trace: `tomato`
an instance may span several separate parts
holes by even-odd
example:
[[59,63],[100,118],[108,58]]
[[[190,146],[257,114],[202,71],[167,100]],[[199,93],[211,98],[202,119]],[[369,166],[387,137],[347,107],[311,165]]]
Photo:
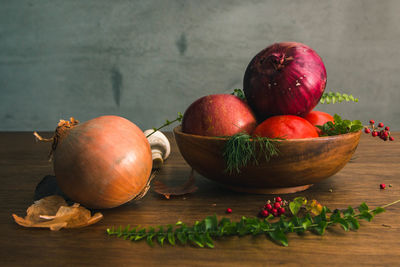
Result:
[[[307,114],[304,118],[308,121],[313,125],[315,126],[318,125],[322,126],[324,124],[329,121],[333,122],[334,120],[334,119],[330,114],[320,111],[311,111],[311,112]],[[317,128],[316,128],[319,135],[321,135],[321,130]]]
[[255,136],[272,138],[295,139],[319,137],[315,127],[309,122],[303,118],[297,116],[291,115],[280,115],[278,116],[274,116],[267,119],[257,126],[252,135]]

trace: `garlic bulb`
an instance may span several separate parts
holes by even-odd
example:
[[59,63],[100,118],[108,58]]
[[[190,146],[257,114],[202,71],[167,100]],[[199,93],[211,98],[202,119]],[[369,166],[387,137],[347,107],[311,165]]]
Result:
[[157,130],[155,133],[153,129],[149,129],[145,131],[144,132],[145,136],[151,135],[147,138],[150,144],[152,153],[153,165],[153,169],[157,169],[161,167],[164,162],[168,157],[170,154],[171,150],[169,141],[165,135],[161,132]]

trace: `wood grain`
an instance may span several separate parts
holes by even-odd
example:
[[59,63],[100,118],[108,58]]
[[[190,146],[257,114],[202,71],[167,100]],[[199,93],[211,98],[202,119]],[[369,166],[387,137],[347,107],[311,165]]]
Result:
[[[87,228],[77,229],[66,229],[56,232],[40,229],[27,229],[16,224],[12,219],[11,214],[25,215],[26,208],[32,203],[35,186],[43,176],[52,173],[51,164],[47,161],[48,146],[35,142],[31,133],[0,133],[0,235],[0,266],[129,266],[274,266],[278,265],[297,266],[398,266],[400,261],[400,205],[388,208],[387,212],[380,214],[371,222],[362,222],[359,230],[345,233],[338,227],[331,228],[323,237],[308,233],[301,236],[289,234],[289,247],[281,247],[271,242],[263,236],[253,237],[229,237],[216,241],[214,250],[180,246],[150,247],[144,242],[134,243],[106,235],[105,230],[112,225],[135,225],[150,226],[172,224],[179,220],[190,224],[216,213],[218,217],[226,216],[238,221],[242,216],[255,216],[267,199],[271,199],[276,195],[260,195],[237,193],[224,188],[200,175],[196,175],[198,191],[192,194],[167,200],[151,190],[145,197],[137,202],[132,202],[117,208],[103,211],[104,219],[98,223]],[[370,206],[374,207],[400,199],[400,137],[400,133],[395,133],[396,142],[384,142],[363,134],[358,147],[352,159],[340,172],[303,192],[284,196],[288,200],[301,195],[311,199],[316,199],[332,209],[358,205],[364,201]],[[172,144],[172,154],[156,179],[171,185],[181,185],[190,174],[190,168],[180,154],[170,134]],[[387,184],[387,190],[379,190],[379,183]],[[229,206],[234,212],[229,215],[224,213]]]

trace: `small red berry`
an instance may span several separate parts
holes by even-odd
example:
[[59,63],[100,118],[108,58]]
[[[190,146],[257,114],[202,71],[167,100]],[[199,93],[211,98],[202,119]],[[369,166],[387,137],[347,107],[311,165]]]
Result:
[[275,202],[274,204],[274,208],[277,209],[279,209],[281,206],[279,202]]
[[390,129],[387,125],[385,128],[386,131],[389,131]]
[[281,197],[276,197],[275,200],[275,202],[281,202],[282,201]]
[[267,217],[269,214],[270,213],[266,210],[261,210],[260,212],[260,216],[263,217]]
[[391,135],[389,138],[390,141],[394,141],[394,139]]
[[387,131],[383,131],[382,133],[383,137],[387,138],[389,134],[388,133]]
[[364,131],[367,135],[368,134],[371,132],[369,128],[365,128]]
[[267,204],[263,207],[269,211],[273,210],[272,209],[272,205],[271,204]]
[[[274,214],[276,213],[277,215],[278,211],[276,208],[273,208],[271,211],[272,214]],[[274,216],[275,216],[276,215],[274,215]]]
[[232,213],[232,209],[231,208],[228,208],[226,209],[226,213],[229,213],[227,214]]
[[284,214],[285,213],[285,209],[281,207],[281,208],[278,209],[278,213],[280,214]]
[[383,126],[384,128],[384,125],[381,121],[378,125],[378,127],[382,128]]
[[387,186],[383,183],[381,184],[380,185],[380,189],[385,189],[386,187]]
[[370,120],[369,122],[370,124],[374,124],[376,122],[374,120]]
[[378,132],[374,131],[372,133],[373,138],[374,137],[378,136]]

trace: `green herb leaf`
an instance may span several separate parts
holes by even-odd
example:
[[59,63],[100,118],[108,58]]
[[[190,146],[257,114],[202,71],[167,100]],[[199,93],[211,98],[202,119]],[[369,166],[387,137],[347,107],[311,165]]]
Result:
[[372,221],[372,220],[374,216],[375,215],[371,214],[367,209],[366,211],[362,211],[359,215],[358,217],[361,219],[363,219],[369,221],[369,222]]
[[288,241],[286,236],[283,231],[279,228],[276,229],[276,230],[272,232],[268,232],[269,237],[274,241],[283,245],[284,246],[288,246]]
[[212,239],[209,232],[207,232],[205,236],[205,241],[206,245],[210,248],[214,248],[213,240]]
[[303,197],[298,197],[289,203],[289,208],[291,212],[293,215],[297,215],[298,212],[305,202],[305,198]]
[[298,209],[301,209],[308,201],[303,197],[298,197],[289,203],[294,203],[291,210],[294,215],[288,218],[282,215],[279,221],[275,221],[272,215],[262,220],[255,217],[248,218],[243,216],[239,222],[231,222],[229,218],[222,218],[218,221],[216,215],[207,217],[201,221],[196,221],[193,226],[189,227],[180,221],[176,223],[175,228],[171,225],[167,225],[166,228],[159,226],[157,231],[152,227],[140,229],[138,226],[131,229],[129,225],[124,228],[120,227],[116,229],[114,227],[106,229],[107,235],[112,235],[133,241],[138,241],[144,238],[150,246],[154,245],[154,238],[162,247],[166,239],[170,245],[175,245],[176,239],[183,245],[190,243],[198,247],[206,247],[213,248],[214,244],[213,239],[225,236],[259,235],[264,234],[268,236],[275,242],[284,246],[288,246],[288,242],[287,235],[292,232],[300,234],[307,230],[319,235],[323,235],[328,227],[332,225],[338,224],[346,231],[359,229],[360,225],[358,219],[372,220],[376,214],[383,212],[385,208],[400,202],[400,199],[387,205],[370,210],[364,202],[358,207],[359,213],[356,214],[352,206],[343,211],[335,210],[332,212],[327,207],[323,206],[319,215],[312,217],[310,210],[304,209],[306,213],[303,217],[297,217]]
[[168,241],[171,245],[175,245],[175,236],[173,230],[173,228],[170,224],[168,227],[167,233],[167,237]]
[[246,99],[245,95],[242,89],[234,89],[233,93],[231,94],[234,95],[243,100],[247,100]]
[[324,92],[322,96],[321,95],[320,103],[322,104],[339,103],[343,101],[350,102],[350,101],[354,102],[358,102],[358,99],[353,97],[352,95],[337,93],[339,92]]
[[355,214],[354,209],[350,206],[343,212],[344,216],[354,216]]
[[319,221],[317,226],[313,229],[315,230],[317,234],[322,235],[324,234],[326,227],[327,229],[328,223],[326,221],[322,220],[320,221]]
[[312,221],[310,219],[306,218],[305,218],[302,224],[302,227],[305,229],[303,230],[307,230],[312,224]]
[[338,218],[333,222],[338,223],[339,223],[344,230],[347,231],[349,230],[349,224],[345,219],[341,218]]
[[361,122],[362,121],[356,120],[352,121],[348,120],[343,120],[339,115],[335,114],[334,117],[334,122],[328,121],[328,122],[321,126],[315,126],[318,128],[322,131],[323,135],[327,135],[330,136],[335,135],[344,134],[352,132],[357,132],[364,128]]
[[376,215],[380,213],[385,212],[385,209],[381,207],[378,207],[372,211],[374,215]]
[[176,234],[177,236],[177,238],[183,246],[184,245],[187,243],[187,238],[188,238],[186,234],[180,231]]
[[369,211],[369,207],[367,206],[365,202],[363,202],[358,208],[359,212]]
[[138,241],[146,237],[146,229],[142,229],[138,231],[134,239],[134,241]]
[[147,236],[146,240],[147,242],[150,246],[154,246],[153,238],[155,235],[155,229],[152,227],[150,227],[148,233],[147,232]]
[[201,235],[197,233],[195,233],[193,237],[193,242],[198,246],[202,248],[203,247],[204,247],[202,240],[202,235]]
[[349,216],[351,217],[347,217],[344,219],[348,222],[349,226],[350,229],[355,230],[359,229],[360,225],[358,221],[354,216]]

